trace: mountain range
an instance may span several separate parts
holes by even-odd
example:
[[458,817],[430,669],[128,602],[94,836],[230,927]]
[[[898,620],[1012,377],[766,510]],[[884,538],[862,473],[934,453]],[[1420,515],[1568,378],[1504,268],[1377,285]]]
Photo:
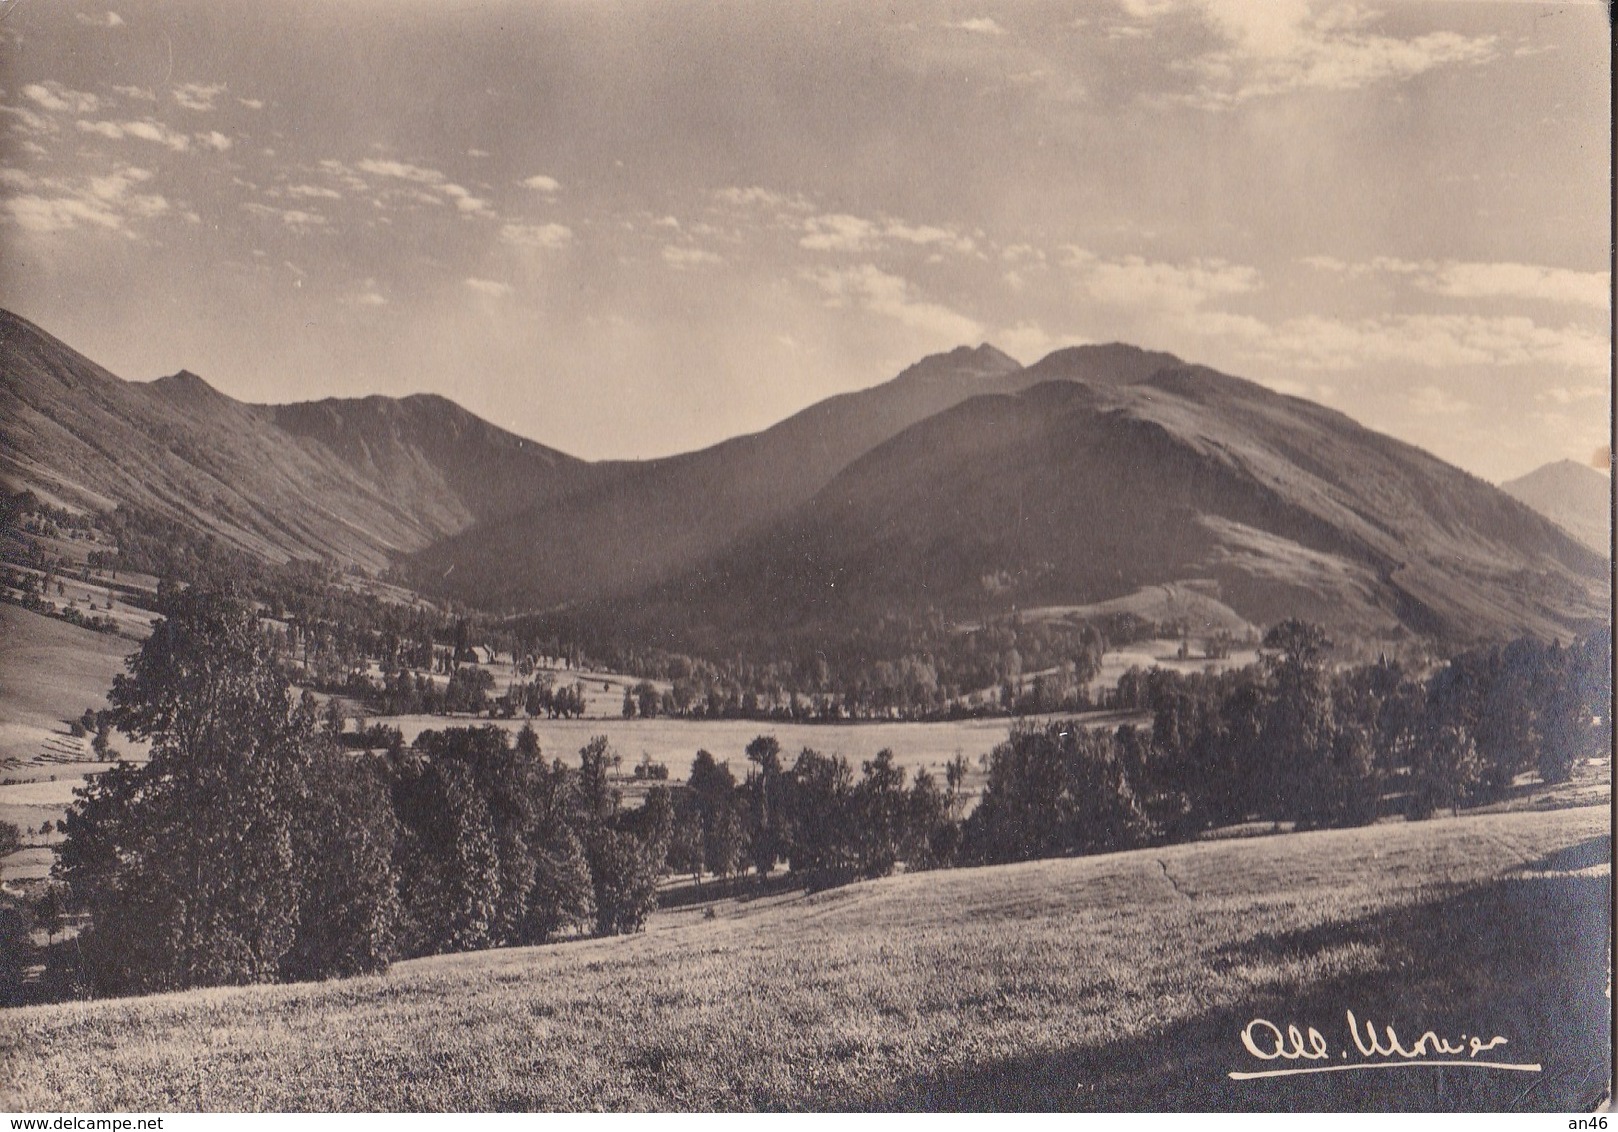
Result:
[[22,318],[0,311],[0,483],[67,507],[96,510],[122,503],[178,520],[269,560],[316,556],[400,574],[420,589],[497,611],[570,609],[667,641],[700,638],[718,647],[779,632],[829,630],[908,610],[964,621],[1011,611],[1049,616],[1167,588],[1197,595],[1213,621],[1260,624],[1298,615],[1368,633],[1462,639],[1519,634],[1558,635],[1607,619],[1609,559],[1504,491],[1329,409],[1166,355],[1117,344],[1064,349],[1028,367],[987,345],[927,357],[883,385],[819,402],[767,430],[658,460],[586,462],[502,430],[437,396],[373,397],[276,406],[239,403],[186,372],[144,384],[119,379]]

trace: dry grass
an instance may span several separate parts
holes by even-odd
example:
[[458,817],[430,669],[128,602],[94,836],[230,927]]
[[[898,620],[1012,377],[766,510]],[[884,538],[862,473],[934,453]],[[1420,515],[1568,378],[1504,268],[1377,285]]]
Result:
[[[1610,878],[1607,810],[1499,814],[901,877],[826,892],[719,904],[711,921],[697,908],[659,914],[640,937],[447,957],[398,965],[388,976],[317,985],[241,989],[15,1010],[0,1016],[0,1108],[22,1109],[398,1110],[904,1108],[1589,1108],[1607,1081],[1606,964]],[[1340,1032],[1345,1008],[1407,1030],[1505,1034],[1513,1059],[1543,1061],[1543,1075],[1421,1068],[1274,1081],[1232,1082],[1226,1072],[1256,1066],[1239,1044],[1239,1030],[1254,1015]]]

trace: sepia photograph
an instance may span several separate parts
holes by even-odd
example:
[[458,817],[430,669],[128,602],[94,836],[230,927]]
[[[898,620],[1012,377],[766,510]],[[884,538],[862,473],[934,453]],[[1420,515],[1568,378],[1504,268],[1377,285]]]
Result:
[[0,1103],[8,1129],[162,1129],[163,1114],[871,1112],[1536,1112],[1604,1129],[1612,1082],[1613,271],[1612,8],[1591,0],[0,0]]

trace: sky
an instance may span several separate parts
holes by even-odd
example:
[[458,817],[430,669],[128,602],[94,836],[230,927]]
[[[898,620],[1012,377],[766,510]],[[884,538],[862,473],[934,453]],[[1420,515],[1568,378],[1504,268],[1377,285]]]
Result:
[[1610,39],[1604,3],[1473,0],[1369,4],[1274,0],[1102,0],[1012,3],[398,0],[0,1],[0,302],[126,379],[147,380],[185,368],[249,402],[439,392],[507,429],[584,458],[636,458],[684,451],[762,428],[828,395],[881,383],[926,354],[987,340],[1027,364],[1064,345],[1125,340],[1324,403],[1497,483],[1559,458],[1603,465],[1610,434]]

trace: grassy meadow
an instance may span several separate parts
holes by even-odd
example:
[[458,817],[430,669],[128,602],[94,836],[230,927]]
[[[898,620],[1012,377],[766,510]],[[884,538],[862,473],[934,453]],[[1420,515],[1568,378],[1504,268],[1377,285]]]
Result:
[[[1598,806],[1543,812],[1514,812],[1170,847],[1093,857],[896,877],[812,894],[780,894],[660,911],[641,935],[399,963],[388,975],[322,984],[211,990],[145,998],[25,1008],[0,1013],[0,1107],[19,1110],[1039,1109],[1587,1109],[1599,1103],[1608,1082],[1609,811]],[[1234,1082],[1228,1072],[1275,1067],[1245,1052],[1239,1034],[1253,1017],[1318,1029],[1346,1046],[1345,1010],[1416,1039],[1423,1031],[1507,1037],[1501,1060],[1543,1063],[1542,1074],[1430,1067]]]

